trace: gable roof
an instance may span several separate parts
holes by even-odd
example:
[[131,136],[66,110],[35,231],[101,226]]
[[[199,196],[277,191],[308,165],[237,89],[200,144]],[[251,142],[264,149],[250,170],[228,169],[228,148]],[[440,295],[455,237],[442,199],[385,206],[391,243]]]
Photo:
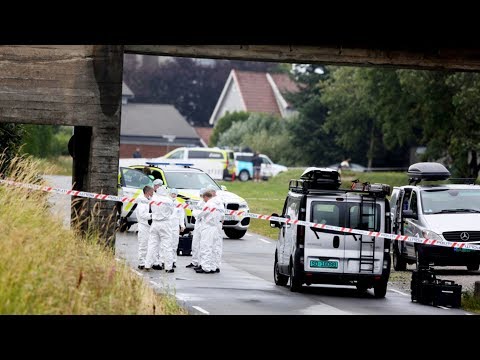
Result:
[[172,135],[177,137],[190,138],[194,138],[198,139],[199,137],[192,127],[176,109],[173,105],[159,104],[149,104],[129,103],[122,107],[121,116],[121,135],[126,136],[134,136],[161,137],[167,135]]
[[231,70],[234,72],[234,76],[236,80],[247,111],[250,112],[257,112],[281,115],[281,114],[276,101],[274,92],[268,81],[265,73]]
[[[243,110],[249,112],[265,113],[277,115],[284,117],[287,113],[286,109],[291,109],[291,104],[285,100],[283,95],[289,92],[295,92],[299,91],[299,86],[286,74],[272,74],[259,72],[243,71],[232,69],[209,121],[210,124],[214,124],[219,116],[223,113],[222,109],[229,92],[233,91],[232,82],[235,84],[243,104]],[[231,109],[231,111],[238,111],[238,109]]]
[[213,127],[195,127],[194,129],[199,136],[206,147],[208,147],[209,141],[210,138],[213,132]]
[[131,90],[126,84],[125,82],[122,82],[122,96],[125,96],[133,98],[134,97],[134,93]]

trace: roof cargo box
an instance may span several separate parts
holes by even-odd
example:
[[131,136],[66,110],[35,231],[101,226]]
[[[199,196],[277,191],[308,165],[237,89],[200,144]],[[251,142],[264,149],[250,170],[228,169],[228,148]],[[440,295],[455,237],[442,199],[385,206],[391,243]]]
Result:
[[415,179],[422,180],[431,181],[444,180],[448,179],[451,175],[449,171],[442,164],[433,162],[420,162],[422,163],[417,163],[410,166],[407,173],[410,177]]
[[324,168],[310,167],[305,170],[301,176],[301,179],[308,181],[309,189],[337,189],[340,187],[341,183],[340,175],[337,170],[332,169],[328,168]]

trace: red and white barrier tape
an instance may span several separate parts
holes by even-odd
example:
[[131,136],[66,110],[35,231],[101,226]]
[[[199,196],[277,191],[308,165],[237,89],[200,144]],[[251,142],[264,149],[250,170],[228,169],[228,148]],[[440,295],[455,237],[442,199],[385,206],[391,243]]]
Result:
[[[253,218],[270,221],[276,221],[288,224],[305,226],[320,229],[336,231],[351,234],[355,234],[401,241],[417,243],[421,244],[473,250],[480,250],[480,245],[471,244],[464,242],[452,242],[441,240],[437,240],[418,237],[378,232],[341,227],[299,220],[293,220],[276,216],[266,215],[234,210],[204,207],[204,208],[193,207],[187,204],[177,204],[176,207],[181,207],[185,209],[198,209],[204,211],[221,211],[228,215],[234,215]],[[24,183],[0,179],[0,184],[4,184],[36,190],[65,195],[81,197],[102,200],[117,201],[125,203],[132,202],[137,202],[137,199],[79,191]],[[172,205],[161,202],[150,201],[149,204],[158,206],[165,205]]]

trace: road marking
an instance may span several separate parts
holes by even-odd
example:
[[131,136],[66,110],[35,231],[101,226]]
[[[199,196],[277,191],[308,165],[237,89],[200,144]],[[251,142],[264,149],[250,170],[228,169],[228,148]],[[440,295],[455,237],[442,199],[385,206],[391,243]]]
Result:
[[394,289],[389,289],[389,291],[395,292],[402,295],[406,296],[410,296],[410,295]]
[[442,306],[436,306],[439,308],[445,309],[446,310],[450,310],[450,308]]
[[155,286],[159,286],[159,284],[153,281],[151,281],[149,282]]
[[265,242],[266,243],[270,243],[268,244],[272,243],[268,241],[261,238],[259,238],[259,240]]
[[198,306],[192,306],[192,307],[201,312],[208,315],[209,313],[209,312]]
[[246,233],[245,236],[253,236],[250,234]]

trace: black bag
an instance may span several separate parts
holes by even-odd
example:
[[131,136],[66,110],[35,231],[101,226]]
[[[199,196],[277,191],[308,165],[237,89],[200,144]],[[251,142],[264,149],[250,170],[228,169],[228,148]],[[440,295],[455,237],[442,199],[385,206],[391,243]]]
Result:
[[421,268],[417,270],[412,271],[411,289],[411,300],[416,301],[422,304],[437,306],[444,306],[457,308],[461,306],[461,294],[462,286],[457,284],[453,281],[447,280],[436,279],[433,268]]
[[180,236],[177,251],[177,255],[180,256],[191,256],[192,250],[192,240],[193,236],[190,234],[188,234],[184,236]]

